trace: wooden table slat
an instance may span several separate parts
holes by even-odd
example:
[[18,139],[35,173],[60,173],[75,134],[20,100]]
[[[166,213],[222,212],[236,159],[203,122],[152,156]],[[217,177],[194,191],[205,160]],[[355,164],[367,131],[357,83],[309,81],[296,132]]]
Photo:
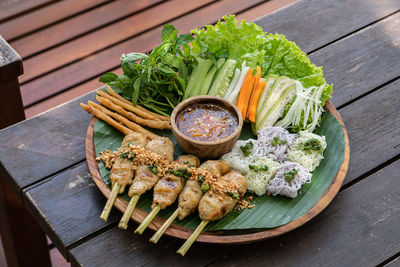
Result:
[[20,195],[22,188],[37,182],[48,176],[77,163],[85,158],[84,143],[87,127],[90,120],[91,116],[81,109],[79,103],[85,102],[89,99],[93,99],[95,94],[91,93],[83,96],[74,101],[67,103],[41,115],[9,127],[0,131],[0,173],[12,183],[13,190]]
[[24,61],[27,71],[19,80],[23,83],[38,76],[85,57],[112,45],[155,27],[177,17],[185,14],[198,8],[207,3],[213,0],[195,0],[191,1],[181,0],[173,0],[162,3],[144,11],[117,22],[84,35],[79,38],[73,40],[42,53],[38,56],[32,57]]
[[[144,33],[133,38],[83,59],[76,63],[69,65],[21,86],[21,90],[24,102],[24,106],[28,106],[43,98],[62,91],[77,84],[80,81],[84,81],[91,78],[98,77],[103,73],[112,69],[120,65],[120,57],[122,53],[137,52],[147,52],[161,41],[160,35],[163,25]],[[180,33],[185,33],[194,28],[204,26],[202,25],[216,22],[219,18],[227,13],[237,13],[245,9],[249,6],[249,2],[244,0],[224,0],[226,1],[217,2],[209,5],[196,11],[169,22],[177,27]]]
[[350,162],[345,184],[355,179],[359,176],[382,164],[400,154],[400,147],[399,143],[400,131],[400,110],[398,105],[400,102],[400,79],[372,93],[341,109],[340,113],[347,129],[350,141]]
[[110,0],[70,0],[68,1],[59,1],[55,3],[36,10],[10,20],[0,24],[0,31],[4,38],[9,41],[46,26],[79,13]]
[[334,83],[333,99],[332,103],[338,107],[380,86],[386,82],[390,81],[400,76],[400,13],[397,13],[387,18],[376,23],[367,28],[352,35],[333,44],[323,48],[310,55],[310,59],[314,64],[323,65],[324,75],[327,81]]
[[39,186],[33,186],[25,190],[24,196],[26,205],[35,218],[65,258],[66,256],[66,248],[74,243],[78,242],[87,236],[114,223],[120,217],[120,213],[115,210],[111,213],[108,221],[104,222],[99,218],[101,211],[105,204],[106,200],[99,190],[94,184],[86,163],[83,163],[77,166],[49,179],[44,183]]
[[[24,58],[28,57],[39,52],[55,46],[82,35],[94,30],[98,31],[100,27],[101,27],[126,16],[130,14],[139,12],[142,10],[162,1],[160,0],[142,0],[138,1],[124,0],[114,1],[91,10],[90,11],[75,17],[66,20],[29,35],[12,42],[11,44],[20,54]],[[81,1],[77,1],[78,5]],[[39,59],[42,57],[39,54]]]
[[284,33],[288,39],[296,42],[302,50],[308,53],[359,29],[395,12],[400,9],[400,1],[396,0],[379,1],[371,0],[339,0],[335,1],[325,0],[310,0],[306,1],[299,1],[277,12],[258,19],[255,22],[264,28],[265,31],[272,33]]
[[4,21],[12,17],[17,16],[25,12],[27,12],[33,9],[38,8],[47,4],[51,4],[51,2],[56,2],[53,0],[41,0],[19,1],[11,1],[7,0],[5,1],[1,1],[0,4],[0,21]]

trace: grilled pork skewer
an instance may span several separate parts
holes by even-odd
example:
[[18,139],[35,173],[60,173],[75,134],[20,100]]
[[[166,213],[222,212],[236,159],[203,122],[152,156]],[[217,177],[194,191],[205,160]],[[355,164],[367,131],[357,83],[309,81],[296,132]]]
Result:
[[[118,157],[115,162],[110,172],[110,177],[112,184],[112,190],[104,208],[100,217],[102,220],[107,221],[110,212],[118,194],[124,192],[126,185],[130,184],[132,180],[134,173],[132,166],[132,161],[127,158]],[[122,148],[127,147],[131,145],[139,147],[144,147],[147,143],[147,139],[142,133],[134,132],[125,136],[122,142],[121,146]]]
[[[186,181],[186,183],[182,191],[179,196],[178,207],[175,211],[165,222],[158,230],[149,241],[157,244],[158,241],[171,224],[177,217],[182,220],[188,216],[196,211],[198,206],[199,202],[203,195],[201,188],[201,181],[190,179]],[[222,160],[209,160],[200,165],[199,169],[204,169],[208,171],[212,174],[219,176],[226,174],[229,170],[229,166],[227,162]]]
[[[135,177],[132,182],[128,194],[131,198],[118,226],[119,228],[123,229],[127,229],[128,223],[131,216],[141,195],[152,188],[156,184],[159,179],[158,175],[156,174],[157,166],[142,165],[137,168]],[[174,147],[172,141],[168,138],[163,137],[155,139],[148,142],[146,146],[146,150],[162,155],[165,153],[169,161],[173,161]]]
[[[169,174],[158,181],[154,188],[154,194],[153,199],[152,210],[139,226],[134,233],[142,234],[147,227],[150,222],[151,222],[161,209],[164,209],[174,203],[179,194],[182,190],[185,182],[184,177],[180,177],[173,174]],[[195,167],[199,167],[200,161],[196,156],[190,155],[183,155],[179,156],[176,162],[182,164],[188,164]]]
[[[240,173],[236,171],[232,171],[220,178],[227,183],[231,191],[226,191],[225,193],[219,192],[214,192],[213,190],[209,190],[201,199],[198,208],[199,216],[202,221],[200,224],[189,238],[177,252],[183,256],[188,250],[197,238],[208,223],[208,222],[213,221],[219,220],[229,213],[233,209],[237,203],[244,195],[246,191],[247,183],[245,178]],[[233,192],[234,187],[237,192]]]

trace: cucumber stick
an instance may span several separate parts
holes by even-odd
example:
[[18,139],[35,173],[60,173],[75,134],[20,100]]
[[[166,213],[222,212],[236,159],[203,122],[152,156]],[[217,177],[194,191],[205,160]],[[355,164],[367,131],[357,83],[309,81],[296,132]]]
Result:
[[194,92],[199,92],[201,86],[212,64],[212,61],[208,59],[197,58],[198,64],[193,70],[186,88],[185,91],[183,99],[186,99],[194,95]]
[[231,77],[233,76],[236,64],[236,60],[230,59],[228,59],[224,64],[222,68],[218,71],[210,89],[208,93],[208,95],[212,95],[224,97],[227,90],[230,84]]
[[[296,89],[294,80],[292,80],[286,77],[280,77],[275,80],[273,85],[269,92],[265,97],[265,99],[260,99],[257,109],[256,129],[257,131],[261,128],[265,126],[272,126],[278,120],[282,110],[286,104],[290,100],[289,96],[296,93],[295,92]],[[282,105],[285,101],[285,103],[282,107]]]
[[213,65],[211,69],[207,74],[205,78],[198,88],[200,90],[195,92],[190,96],[201,95],[207,95],[208,92],[210,88],[212,82],[217,71],[217,70],[221,68],[225,62],[225,58],[219,58],[217,62],[217,66]]

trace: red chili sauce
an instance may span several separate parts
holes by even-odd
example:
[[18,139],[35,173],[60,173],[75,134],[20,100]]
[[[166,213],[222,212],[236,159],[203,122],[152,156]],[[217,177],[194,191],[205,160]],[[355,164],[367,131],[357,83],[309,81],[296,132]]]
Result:
[[183,134],[195,140],[202,141],[215,141],[231,135],[238,127],[238,118],[231,112],[220,105],[199,103],[187,107],[178,114],[176,122],[179,129]]

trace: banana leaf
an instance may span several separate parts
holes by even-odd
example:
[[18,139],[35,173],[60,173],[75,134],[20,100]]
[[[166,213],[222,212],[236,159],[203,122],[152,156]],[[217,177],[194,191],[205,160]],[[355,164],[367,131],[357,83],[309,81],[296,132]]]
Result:
[[[286,224],[305,214],[318,200],[329,186],[339,169],[344,158],[345,140],[343,129],[335,117],[330,112],[325,112],[322,117],[320,124],[315,133],[326,136],[327,147],[324,153],[324,157],[320,164],[313,173],[311,183],[304,185],[300,190],[297,197],[294,199],[278,196],[254,196],[252,203],[256,206],[251,209],[244,209],[239,211],[235,209],[222,219],[216,222],[210,223],[205,230],[261,229],[274,228]],[[94,141],[96,154],[107,149],[113,150],[117,150],[121,144],[123,137],[121,133],[99,119],[94,126]],[[192,229],[196,228],[200,221],[196,213],[181,221],[177,220],[173,223]],[[153,192],[151,190],[140,197],[137,207],[146,210],[148,213],[151,209],[152,197]],[[175,145],[175,158],[184,153],[174,139],[171,131],[152,130],[154,133],[171,138]],[[105,183],[110,187],[109,170],[105,168],[103,163],[99,161],[99,169]],[[250,125],[245,124],[242,131],[240,138],[244,140],[253,137]],[[165,219],[176,209],[176,203],[158,214]],[[121,195],[124,200],[129,201],[129,197],[126,192]]]

